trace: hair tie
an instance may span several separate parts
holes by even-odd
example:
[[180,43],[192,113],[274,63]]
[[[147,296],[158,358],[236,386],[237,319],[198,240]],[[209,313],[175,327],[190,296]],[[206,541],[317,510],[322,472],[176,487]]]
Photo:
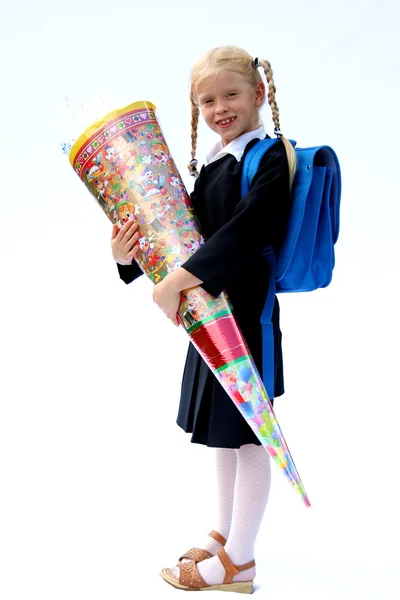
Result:
[[255,69],[259,68],[261,66],[258,58],[255,58],[252,64]]
[[198,162],[196,159],[192,159],[189,164],[190,168],[190,175],[196,177],[198,173],[197,172],[197,168]]
[[280,128],[275,127],[274,130],[274,134],[279,138],[281,138],[283,135],[280,129]]

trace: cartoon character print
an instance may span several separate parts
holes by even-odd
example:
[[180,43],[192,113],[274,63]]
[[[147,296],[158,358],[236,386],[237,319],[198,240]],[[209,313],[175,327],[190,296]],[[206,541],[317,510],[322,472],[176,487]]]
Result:
[[166,213],[166,217],[169,222],[170,225],[174,224],[176,217],[176,213],[174,209],[168,202],[169,199],[170,201],[170,198],[167,198],[166,205],[167,206]]
[[92,166],[91,167],[86,169],[86,177],[88,182],[92,181],[102,173],[104,169],[104,165],[101,161],[101,159],[99,155],[94,158],[93,158],[91,162]]
[[184,201],[183,203],[179,197],[174,204],[177,216],[182,218],[183,219],[186,217],[187,207],[186,208]]
[[165,228],[169,228],[171,235],[175,230],[174,226],[176,214],[174,210],[168,202],[169,198],[165,200],[161,200],[159,207],[157,211],[157,217],[162,223]]
[[163,200],[161,200],[156,206],[154,212],[155,216],[160,220],[162,221],[170,208],[169,204],[167,204],[167,202]]
[[118,159],[114,167],[114,173],[119,176],[120,181],[122,181],[124,177],[125,173],[128,169],[128,166],[124,160],[120,159]]
[[179,233],[184,250],[183,249],[184,254],[191,254],[200,247],[200,236],[197,232],[190,229],[181,229]]
[[199,298],[198,298],[192,294],[188,299],[187,306],[188,310],[196,322],[200,320],[200,316],[199,309],[200,303]]
[[152,242],[155,236],[151,235],[149,236],[141,236],[139,239],[139,243],[140,249],[142,253],[142,261],[144,266],[151,265],[149,266],[156,267],[161,260],[165,259],[165,257],[159,255]]
[[137,150],[133,147],[128,149],[128,156],[126,160],[126,164],[128,165],[129,170],[135,170],[136,167],[143,164],[148,165],[152,165],[152,158],[150,154],[146,155],[138,154]]
[[167,270],[168,274],[173,272],[176,269],[182,266],[183,264],[182,260],[178,257],[177,257],[172,264],[168,264],[167,266]]
[[153,164],[162,166],[163,165],[169,165],[171,161],[171,157],[169,156],[167,147],[163,143],[157,142],[152,144],[151,149],[151,154],[153,158]]
[[140,177],[138,183],[134,184],[134,189],[143,196],[145,200],[151,198],[152,196],[161,194],[166,195],[167,191],[164,186],[165,182],[165,176],[160,175],[156,178],[153,170],[150,166],[146,166],[143,171]]
[[115,202],[115,197],[113,193],[112,184],[113,175],[109,171],[101,177],[94,180],[94,191],[98,193],[98,199],[101,203],[103,205],[109,206]]
[[139,239],[140,250],[142,251],[144,255],[148,254],[150,250],[154,249],[154,245],[152,242],[155,236],[154,235],[146,236],[142,235]]
[[[175,188],[182,189],[183,185],[179,177],[177,177],[171,170],[168,174],[167,178],[167,182],[171,187]],[[178,190],[178,193],[176,197],[179,198],[180,195]]]
[[116,148],[110,145],[106,145],[102,152],[104,158],[111,163],[115,162],[118,156],[118,154]]
[[113,145],[107,145],[102,151],[103,158],[109,162],[110,172],[114,175],[118,176],[120,182],[123,180],[125,173],[130,167],[127,161],[126,161],[122,152],[122,144],[118,150]]
[[123,202],[119,202],[116,206],[116,209],[118,214],[119,220],[125,223],[130,219],[136,220],[135,219],[135,209],[134,204],[130,202],[122,201]]

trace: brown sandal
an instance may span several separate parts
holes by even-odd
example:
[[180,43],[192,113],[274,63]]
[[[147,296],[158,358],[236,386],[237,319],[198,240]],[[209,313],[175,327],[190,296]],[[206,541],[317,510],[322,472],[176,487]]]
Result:
[[253,560],[241,566],[235,566],[230,559],[223,547],[217,550],[217,555],[225,569],[225,577],[222,584],[208,585],[201,576],[198,571],[194,561],[182,563],[179,568],[180,571],[179,580],[173,575],[172,569],[163,569],[160,574],[166,582],[176,588],[188,591],[201,591],[210,590],[227,591],[252,594],[254,590],[253,585],[253,580],[241,582],[232,582],[234,576],[255,566],[255,561]]
[[[178,567],[182,563],[183,559],[193,560],[196,563],[201,562],[205,560],[214,556],[211,552],[202,549],[196,548],[192,548],[188,551],[178,559]],[[220,534],[217,531],[213,530],[208,535],[217,541],[224,547],[226,543],[226,539]]]

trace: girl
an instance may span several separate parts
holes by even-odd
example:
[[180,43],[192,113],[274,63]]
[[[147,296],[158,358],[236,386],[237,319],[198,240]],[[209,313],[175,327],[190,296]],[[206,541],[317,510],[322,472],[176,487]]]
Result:
[[[279,115],[271,66],[269,61],[254,59],[243,49],[230,46],[210,50],[195,66],[192,73],[190,97],[192,110],[192,158],[189,169],[196,179],[191,201],[207,241],[180,267],[167,276],[154,287],[153,299],[175,325],[179,325],[177,314],[182,291],[199,285],[216,298],[225,289],[230,299],[237,321],[243,333],[260,374],[262,370],[261,331],[260,318],[267,292],[268,282],[267,264],[262,257],[262,249],[269,244],[277,252],[283,238],[291,204],[290,188],[294,177],[296,160],[292,146],[280,133]],[[191,441],[215,448],[219,498],[218,525],[200,545],[181,556],[175,568],[162,570],[162,578],[179,589],[210,589],[252,593],[255,574],[254,550],[256,538],[267,503],[270,487],[270,457],[193,345],[189,344],[183,379],[177,424],[192,435]],[[259,113],[267,94],[258,67],[263,68],[268,85],[268,101],[271,108],[276,133],[281,139],[263,158],[248,195],[240,197],[243,157],[259,139],[267,137]],[[133,259],[137,252],[138,226],[130,221],[120,230],[114,224],[112,234],[112,251],[122,279],[128,284],[142,273]],[[207,155],[205,164],[198,175],[195,160],[198,121],[200,112],[208,126],[221,138]],[[279,306],[276,298],[273,315],[274,347],[275,397],[284,394]]]

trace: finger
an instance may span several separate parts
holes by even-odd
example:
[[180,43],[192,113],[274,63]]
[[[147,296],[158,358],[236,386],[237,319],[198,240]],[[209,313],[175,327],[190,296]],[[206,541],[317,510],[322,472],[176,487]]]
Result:
[[125,242],[124,249],[126,253],[129,253],[137,243],[141,233],[137,232],[135,233],[134,233],[130,239]]
[[122,239],[126,233],[130,228],[134,222],[130,219],[124,223],[119,229],[119,239]]
[[121,231],[121,239],[124,244],[126,244],[138,230],[139,226],[137,223],[131,220],[127,220],[129,221],[126,223]]
[[175,315],[173,316],[171,316],[171,320],[172,322],[175,326],[179,326],[179,323],[177,321],[177,316]]
[[140,247],[139,245],[135,245],[133,249],[127,253],[127,259],[131,260],[133,258],[138,254]]
[[121,237],[123,237],[130,228],[132,226],[133,222],[132,220],[128,219],[122,226],[120,229]]
[[116,243],[120,243],[122,238],[123,238],[124,233],[123,232],[125,226],[122,226],[122,227],[117,224],[114,225],[117,227],[118,227],[118,229],[114,239],[115,239]]
[[117,236],[120,230],[117,224],[113,224],[111,238],[111,240],[114,240]]

